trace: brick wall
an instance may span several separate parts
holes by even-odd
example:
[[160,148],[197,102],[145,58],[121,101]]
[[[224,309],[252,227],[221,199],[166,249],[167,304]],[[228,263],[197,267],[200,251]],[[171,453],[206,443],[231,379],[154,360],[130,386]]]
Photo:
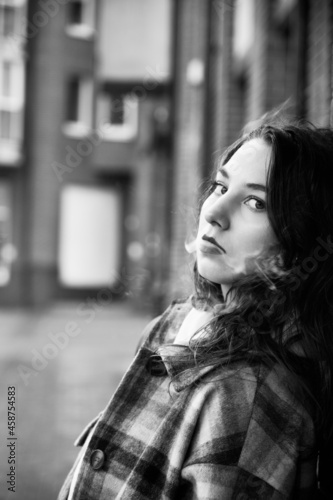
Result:
[[[171,296],[184,295],[189,260],[185,258],[184,242],[189,233],[188,226],[193,224],[199,184],[203,176],[211,172],[214,154],[233,141],[246,123],[259,118],[265,113],[289,100],[287,113],[307,118],[318,124],[328,125],[332,111],[331,101],[332,87],[331,65],[332,51],[332,2],[328,0],[298,0],[287,2],[270,2],[266,0],[254,0],[255,13],[253,18],[255,37],[241,74],[234,71],[235,62],[232,48],[233,24],[236,2],[221,0],[202,2],[198,0],[182,0],[178,2],[178,14],[176,77],[175,131],[172,228],[170,272]],[[191,87],[186,80],[186,66],[192,57],[202,58],[208,64],[206,87]]]
[[283,17],[279,16],[274,3],[263,0],[255,0],[255,38],[248,73],[247,95],[246,100],[247,104],[245,122],[258,119],[264,113],[284,103],[290,97],[292,102],[296,108],[297,97],[296,93],[298,69],[297,61],[299,30],[295,9]]
[[330,122],[330,114],[332,87],[331,75],[332,41],[332,9],[330,0],[311,0],[309,3],[309,11],[307,71],[306,100],[307,116],[309,120],[318,125],[327,126]]

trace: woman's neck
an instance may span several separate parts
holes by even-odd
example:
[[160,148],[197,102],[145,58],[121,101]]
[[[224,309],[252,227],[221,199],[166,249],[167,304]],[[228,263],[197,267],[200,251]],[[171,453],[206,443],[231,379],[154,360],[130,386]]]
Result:
[[233,285],[225,284],[221,284],[221,289],[224,300],[224,304],[226,308],[231,310],[235,308],[237,304],[236,305],[235,296],[235,290],[231,290],[232,286]]
[[212,310],[206,311],[200,310],[193,308],[188,314],[185,318],[178,332],[173,344],[188,345],[191,338],[195,333],[207,324],[213,319],[214,315]]

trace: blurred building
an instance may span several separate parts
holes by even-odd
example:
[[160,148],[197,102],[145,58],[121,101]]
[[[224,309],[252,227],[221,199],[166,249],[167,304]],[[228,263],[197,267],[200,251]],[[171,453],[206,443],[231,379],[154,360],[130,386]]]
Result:
[[98,294],[113,292],[121,298],[128,292],[142,303],[147,302],[146,290],[164,281],[166,272],[168,191],[170,160],[171,51],[171,28],[172,6],[168,0],[113,0],[25,1],[0,0],[1,67],[0,108],[1,173],[0,192],[0,300],[2,304],[23,304],[42,305],[59,298],[98,298]]
[[331,124],[333,3],[328,0],[104,0],[0,0],[0,304],[42,304],[61,298],[96,297],[106,288],[122,298],[127,292],[141,305],[149,304],[158,312],[174,297],[186,296],[191,287],[192,257],[185,252],[185,241],[190,249],[195,233],[198,199],[222,149],[236,139],[245,125],[258,119],[267,111],[287,101],[290,113],[322,125]]
[[0,1],[0,290],[11,300],[16,299],[17,293],[13,290],[17,290],[19,285],[15,269],[18,249],[22,245],[20,228],[21,224],[21,211],[18,207],[22,193],[20,189],[20,177],[24,162],[23,146],[24,134],[24,101],[26,77],[25,62],[25,44],[19,33],[26,17],[26,5],[24,0],[14,0],[10,2]]
[[169,296],[165,303],[172,297],[184,297],[190,289],[190,270],[193,260],[184,250],[185,235],[191,242],[191,228],[195,227],[196,206],[203,188],[203,180],[213,172],[214,163],[224,149],[238,137],[246,124],[256,121],[266,112],[284,104],[286,112],[294,116],[305,118],[318,125],[332,125],[332,61],[333,5],[330,0],[212,0],[205,2],[198,0],[176,0],[175,99],[174,162],[172,228]]

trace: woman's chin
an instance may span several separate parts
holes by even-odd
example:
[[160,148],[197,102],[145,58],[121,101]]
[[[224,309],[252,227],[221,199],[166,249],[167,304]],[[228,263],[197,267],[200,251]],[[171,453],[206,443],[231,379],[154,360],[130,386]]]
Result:
[[202,278],[203,278],[214,283],[220,284],[224,282],[226,277],[225,277],[215,271],[217,270],[212,267],[213,266],[199,265],[198,266],[198,272]]

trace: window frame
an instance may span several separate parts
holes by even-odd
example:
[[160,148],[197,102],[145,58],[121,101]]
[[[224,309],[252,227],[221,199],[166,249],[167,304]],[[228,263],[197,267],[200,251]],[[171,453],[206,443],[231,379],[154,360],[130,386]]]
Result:
[[[23,139],[24,102],[25,82],[25,67],[23,59],[12,59],[4,57],[0,61],[0,113],[8,113],[9,127],[9,132],[8,137],[2,135],[4,130],[0,130],[0,142],[1,146],[0,159],[0,163],[15,163],[21,159],[21,147]],[[10,94],[6,95],[4,88],[4,68],[6,65],[10,68],[9,73],[8,86]],[[2,120],[0,118],[0,128]]]
[[74,38],[85,39],[90,39],[95,36],[96,30],[95,28],[96,24],[96,9],[95,0],[75,0],[80,2],[82,6],[82,22],[78,23],[74,23],[70,21],[69,16],[69,11],[71,2],[68,3],[67,8],[67,15],[68,13],[67,23],[65,29],[67,35]]
[[[129,142],[135,140],[138,134],[139,112],[139,103],[137,98],[130,94],[127,93],[117,94],[122,95],[124,101],[123,122],[122,124],[114,124],[107,118],[111,116],[112,97],[112,93],[104,90],[97,95],[96,112],[96,123],[103,136],[103,140],[113,142]],[[106,108],[109,113],[104,113]]]
[[77,120],[71,120],[66,117],[62,128],[65,135],[81,138],[92,132],[93,108],[94,86],[93,76],[88,75],[73,75],[67,82],[66,92],[67,90],[67,97],[69,93],[69,85],[72,78],[77,78],[78,84]]

